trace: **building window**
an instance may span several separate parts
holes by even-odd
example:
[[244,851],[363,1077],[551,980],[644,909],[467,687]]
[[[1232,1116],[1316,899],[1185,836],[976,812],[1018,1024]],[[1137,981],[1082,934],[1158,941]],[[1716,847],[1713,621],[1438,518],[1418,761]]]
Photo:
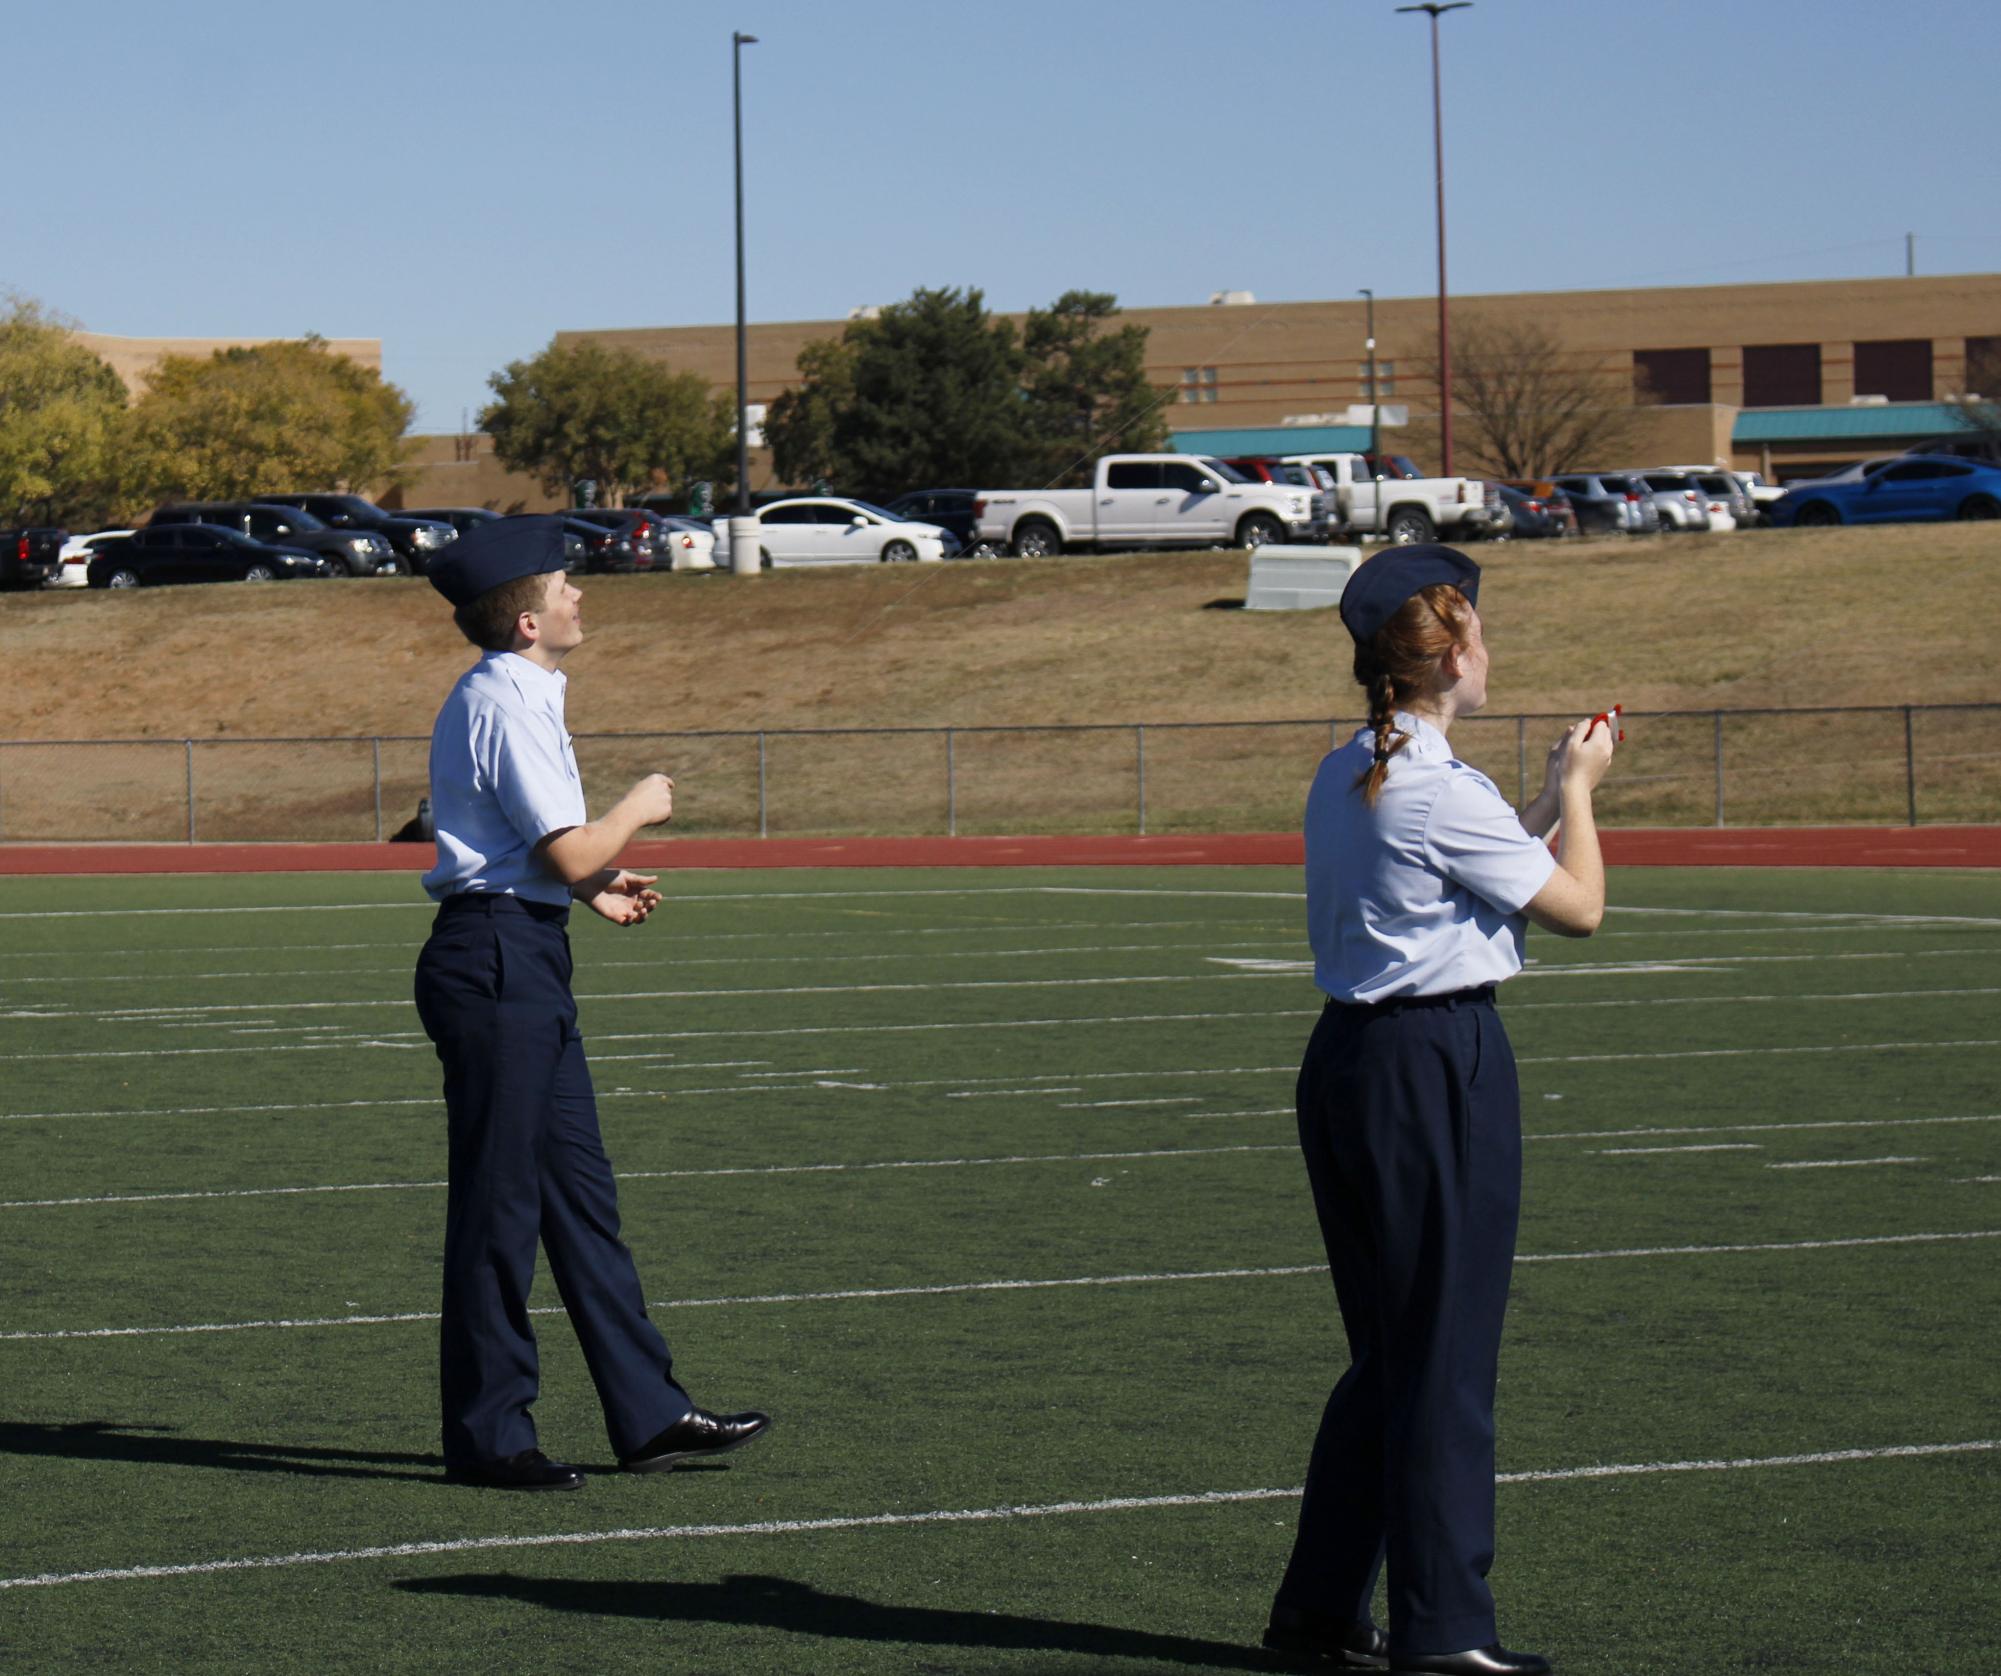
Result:
[[1822,400],[1821,345],[1815,344],[1746,345],[1743,351],[1744,407],[1819,406]]
[[1712,401],[1710,351],[1706,348],[1637,350],[1633,354],[1634,395],[1637,401],[1656,401],[1666,404],[1706,404]]
[[1967,337],[1964,347],[1964,393],[2001,398],[2001,336]]
[[1183,403],[1214,403],[1218,400],[1217,381],[1217,369],[1213,366],[1200,367],[1186,367],[1182,370],[1179,400]]
[[1396,363],[1392,360],[1379,360],[1374,364],[1381,395],[1371,387],[1368,362],[1362,362],[1358,369],[1358,383],[1363,402],[1374,402],[1380,399],[1386,400],[1395,394]]
[[1930,339],[1857,342],[1854,346],[1854,389],[1856,396],[1881,396],[1897,402],[1930,402],[1933,398],[1933,347]]

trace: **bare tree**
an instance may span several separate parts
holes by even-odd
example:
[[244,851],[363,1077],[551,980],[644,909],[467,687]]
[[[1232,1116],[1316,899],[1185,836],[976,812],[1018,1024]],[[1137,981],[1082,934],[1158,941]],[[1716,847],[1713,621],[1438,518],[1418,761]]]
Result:
[[[1639,444],[1645,427],[1638,408],[1654,399],[1646,383],[1625,369],[1583,364],[1546,329],[1532,322],[1505,322],[1474,315],[1454,322],[1452,349],[1453,403],[1459,446],[1474,471],[1505,479],[1537,479],[1595,464],[1610,463]],[[1421,376],[1437,385],[1438,359],[1436,337],[1416,363]]]

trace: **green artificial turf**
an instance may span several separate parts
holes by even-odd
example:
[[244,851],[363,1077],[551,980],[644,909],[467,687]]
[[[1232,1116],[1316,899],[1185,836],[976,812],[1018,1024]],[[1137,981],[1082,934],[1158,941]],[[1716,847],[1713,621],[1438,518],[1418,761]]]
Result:
[[[1246,1671],[1287,1548],[1313,1423],[1344,1357],[1289,1115],[1292,1073],[1316,1010],[1294,873],[1274,868],[677,875],[668,910],[632,933],[578,920],[578,987],[630,1242],[685,1381],[707,1406],[770,1408],[773,1435],[726,1465],[646,1479],[614,1473],[582,1359],[559,1312],[541,1317],[543,1446],[594,1469],[583,1494],[532,1498],[443,1486],[436,1452],[435,1331],[444,1154],[435,1064],[409,1004],[409,967],[428,920],[408,878],[0,880],[0,1366],[0,1579],[70,1578],[0,1591],[0,1663],[10,1670],[916,1672]],[[1502,1474],[1776,1458],[2001,1440],[2001,1238],[2001,1218],[2001,879],[1975,873],[1622,871],[1596,940],[1531,939],[1532,966],[1503,996],[1524,1085],[1526,1192],[1499,1414]],[[1495,1585],[1509,1642],[1548,1649],[1568,1675],[1999,1669],[2001,1452],[1962,1452],[1503,1483]],[[869,1518],[1264,1491],[1270,1497],[861,1526]],[[147,1577],[73,1575],[305,1555],[339,1558]]]

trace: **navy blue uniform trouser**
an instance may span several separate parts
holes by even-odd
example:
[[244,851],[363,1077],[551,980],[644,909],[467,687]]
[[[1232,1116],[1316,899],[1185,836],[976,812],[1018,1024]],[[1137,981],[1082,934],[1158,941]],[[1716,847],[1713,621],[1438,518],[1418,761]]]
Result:
[[691,1411],[692,1403],[673,1379],[669,1349],[648,1316],[631,1254],[621,1241],[614,1178],[604,1150],[573,997],[565,910],[501,895],[463,895],[443,904],[417,964],[415,986],[418,1014],[442,1061],[449,1128],[449,1179],[440,1344],[444,1455],[454,1466],[497,1459],[537,1446],[530,1408],[538,1390],[538,1358],[528,1303],[539,1239],[595,1382],[613,1451],[628,1455]]
[[1282,1604],[1367,1621],[1375,1582],[1387,1558],[1390,1638],[1398,1653],[1452,1652],[1497,1640],[1488,1575],[1494,1548],[1495,1399],[1498,1356],[1518,1220],[1521,1165],[1519,1093],[1513,1054],[1488,991],[1463,997],[1324,1009],[1307,1050],[1298,1081],[1299,1132],[1352,1360],[1327,1402],[1310,1461],[1295,1547],[1277,1598]]

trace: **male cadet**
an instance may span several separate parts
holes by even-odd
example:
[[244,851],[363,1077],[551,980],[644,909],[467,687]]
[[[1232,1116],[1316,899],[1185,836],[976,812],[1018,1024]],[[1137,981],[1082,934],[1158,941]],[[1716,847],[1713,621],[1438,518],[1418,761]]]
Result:
[[673,782],[658,773],[641,780],[601,819],[590,822],[565,720],[563,658],[583,641],[579,592],[567,578],[559,519],[517,516],[474,529],[432,561],[428,580],[451,602],[459,629],[485,653],[451,691],[434,726],[429,775],[438,857],[423,886],[441,906],[415,972],[416,1007],[442,1062],[449,1123],[449,1183],[440,1341],[444,1453],[449,1478],[474,1485],[525,1490],[581,1489],[583,1475],[539,1451],[530,1409],[538,1390],[538,1362],[528,1303],[539,1237],[598,1390],[612,1447],[626,1471],[650,1472],[736,1448],[758,1436],[770,1422],[761,1412],[716,1416],[697,1407],[673,1376],[669,1349],[645,1312],[642,1288],[619,1229],[614,1179],[602,1141],[570,984],[572,964],[565,926],[573,898],[620,927],[641,925],[660,901],[651,878],[619,869],[615,860],[639,830],[671,819]]

